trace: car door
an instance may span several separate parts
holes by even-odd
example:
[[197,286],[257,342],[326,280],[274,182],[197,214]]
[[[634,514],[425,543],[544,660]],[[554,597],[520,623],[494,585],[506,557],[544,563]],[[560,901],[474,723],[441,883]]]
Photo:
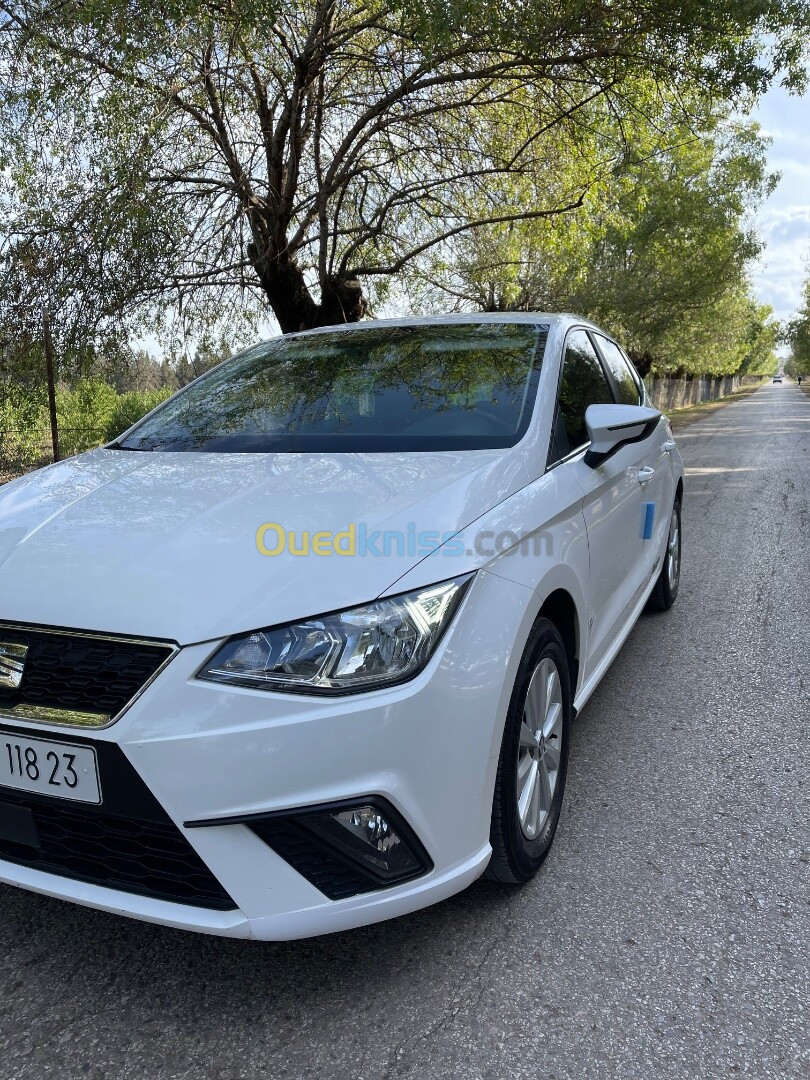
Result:
[[642,487],[638,478],[644,454],[638,443],[622,447],[595,469],[585,464],[584,457],[589,441],[584,415],[589,404],[616,403],[617,394],[586,329],[572,329],[566,337],[549,457],[551,467],[564,468],[583,494],[582,508],[589,543],[588,622],[587,646],[583,655],[585,680],[598,665],[627,617],[643,585],[644,573]]
[[[651,435],[636,446],[645,525],[645,541],[643,545],[644,578],[643,585],[647,584],[653,575],[660,567],[674,499],[675,479],[668,450],[670,434],[663,420]],[[645,397],[643,384],[626,356],[616,343],[595,332],[592,337],[607,367],[619,401],[626,404],[645,404]]]

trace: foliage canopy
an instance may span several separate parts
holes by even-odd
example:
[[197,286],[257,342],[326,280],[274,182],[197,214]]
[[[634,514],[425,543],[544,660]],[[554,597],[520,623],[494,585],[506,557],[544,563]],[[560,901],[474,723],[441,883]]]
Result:
[[[642,78],[688,116],[690,104],[677,96],[685,85],[722,97],[759,93],[779,71],[794,88],[802,81],[801,51],[810,23],[806,0],[620,0],[604,6],[581,0],[395,0],[219,0],[215,3],[171,0],[145,5],[115,0],[0,0],[0,95],[2,254],[6,294],[21,313],[55,307],[64,333],[112,333],[122,313],[153,311],[168,303],[187,305],[201,296],[222,317],[252,294],[269,304],[283,331],[360,317],[386,293],[392,279],[457,239],[493,226],[548,220],[582,205],[594,171],[564,170],[568,183],[544,184],[549,145],[578,146],[587,112],[597,102],[632,128],[638,115],[631,87]],[[621,160],[629,134],[623,129],[611,157]],[[509,188],[520,192],[520,202],[504,203]]]

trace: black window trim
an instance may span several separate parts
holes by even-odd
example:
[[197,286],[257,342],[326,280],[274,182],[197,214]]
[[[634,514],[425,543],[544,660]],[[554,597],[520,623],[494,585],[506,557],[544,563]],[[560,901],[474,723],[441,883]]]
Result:
[[602,363],[603,369],[607,369],[608,377],[615,400],[619,404],[618,386],[612,371],[601,350],[598,339],[602,338],[612,343],[626,362],[632,380],[637,389],[638,399],[637,405],[643,405],[645,399],[643,385],[639,385],[639,378],[631,362],[620,345],[606,333],[590,330],[589,335]]
[[618,402],[616,386],[610,374],[606,369],[604,357],[593,340],[594,330],[586,325],[573,325],[568,328],[563,342],[555,398],[547,455],[547,460],[544,475],[560,465],[567,463],[580,456],[584,456],[591,444],[589,440],[573,450],[563,457],[552,462],[548,461],[551,452],[557,417],[562,376],[564,367],[567,344],[570,336],[575,332],[584,331],[590,341],[598,360],[615,403]]
[[641,405],[646,404],[648,397],[645,383],[642,377],[637,370],[634,363],[630,358],[626,350],[615,341],[614,342],[627,363],[632,376],[639,390],[640,400]]

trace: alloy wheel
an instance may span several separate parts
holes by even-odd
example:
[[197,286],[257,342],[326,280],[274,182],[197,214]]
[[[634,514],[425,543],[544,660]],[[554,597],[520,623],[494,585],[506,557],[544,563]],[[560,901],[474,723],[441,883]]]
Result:
[[529,839],[534,839],[542,832],[550,812],[560,770],[563,724],[562,689],[558,669],[552,660],[546,656],[536,667],[529,682],[520,730],[517,770],[518,812],[522,833]]
[[674,593],[679,580],[681,556],[680,545],[680,523],[677,502],[672,514],[667,547],[667,577],[670,591]]

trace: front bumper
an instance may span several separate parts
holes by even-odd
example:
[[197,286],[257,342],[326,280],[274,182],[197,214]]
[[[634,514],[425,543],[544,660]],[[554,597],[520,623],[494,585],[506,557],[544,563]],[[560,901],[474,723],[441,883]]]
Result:
[[[93,741],[115,743],[165,812],[234,901],[235,910],[218,911],[131,894],[0,860],[1,881],[106,910],[176,927],[236,937],[283,940],[341,930],[403,914],[445,898],[466,887],[484,870],[490,856],[489,833],[492,794],[502,729],[520,650],[536,614],[537,597],[523,586],[480,571],[431,662],[417,678],[401,686],[331,700],[223,686],[193,678],[219,642],[184,647],[116,724],[94,734]],[[186,822],[235,818],[372,796],[383,796],[406,821],[429,854],[433,869],[410,882],[331,901],[243,823],[187,829]],[[52,728],[53,737],[66,737],[65,729]]]

